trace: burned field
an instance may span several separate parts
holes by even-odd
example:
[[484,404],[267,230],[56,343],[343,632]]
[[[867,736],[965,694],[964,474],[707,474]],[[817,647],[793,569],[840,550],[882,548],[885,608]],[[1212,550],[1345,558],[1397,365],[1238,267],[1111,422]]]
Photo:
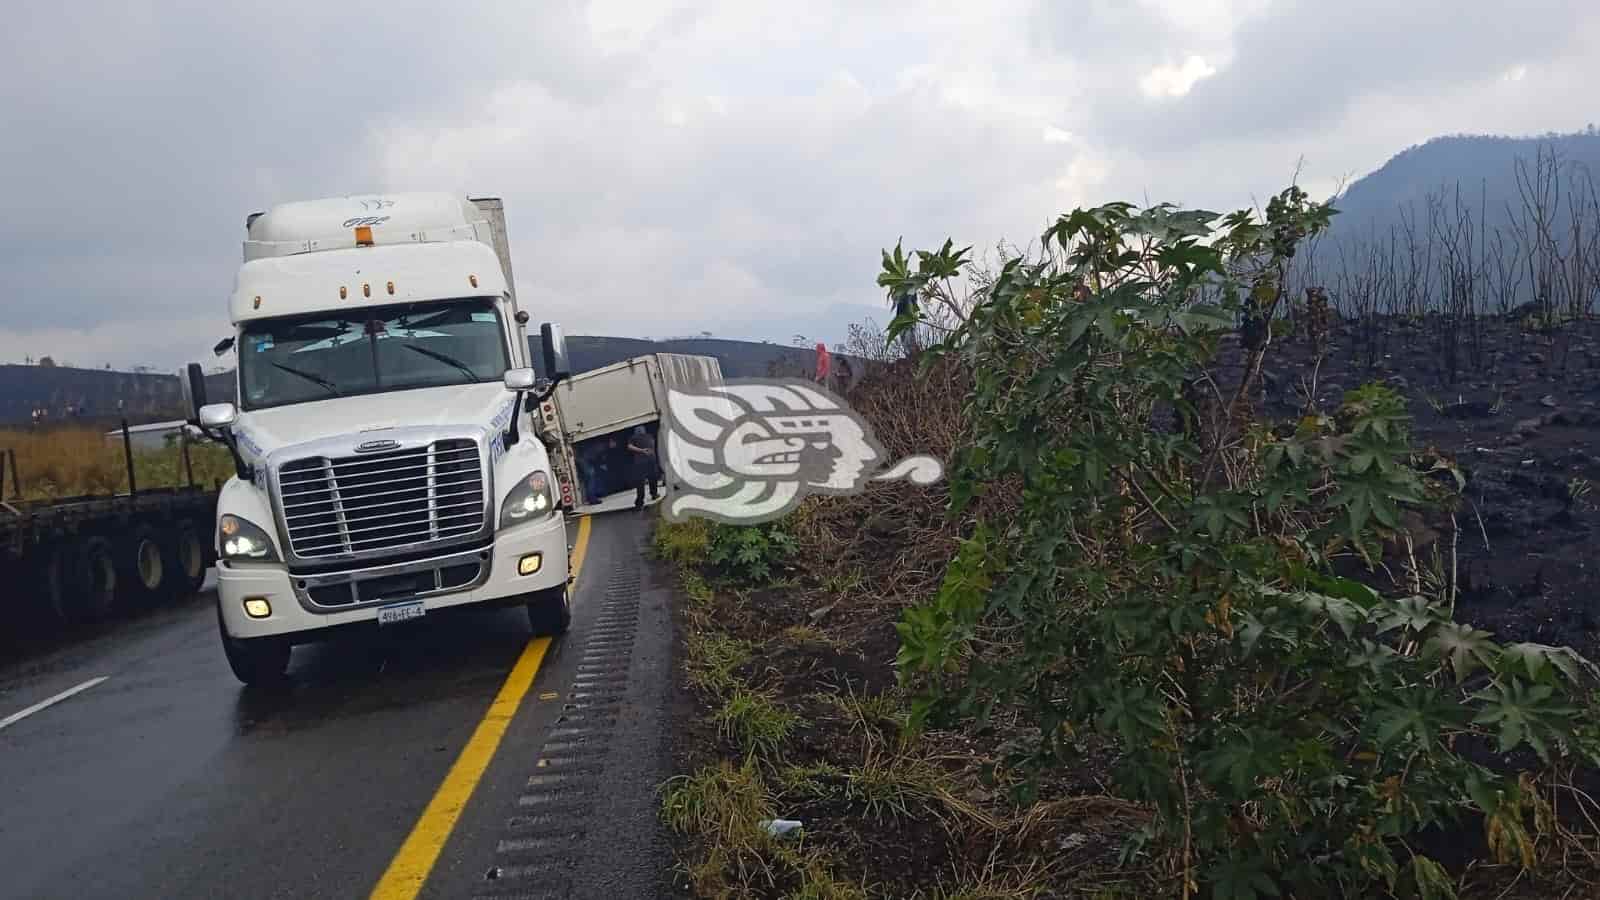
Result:
[[1268,417],[1289,419],[1304,409],[1309,395],[1324,406],[1367,381],[1383,381],[1407,397],[1414,445],[1433,448],[1455,462],[1467,481],[1454,523],[1436,520],[1413,532],[1419,554],[1442,542],[1454,543],[1460,569],[1457,617],[1506,639],[1571,646],[1592,659],[1600,654],[1600,576],[1592,550],[1600,521],[1600,502],[1591,486],[1600,479],[1600,322],[1583,320],[1536,332],[1517,316],[1484,317],[1471,323],[1477,348],[1454,371],[1446,364],[1448,336],[1442,320],[1426,317],[1384,317],[1331,323],[1328,347],[1320,359],[1311,343],[1289,337],[1275,342],[1262,376],[1261,410]]

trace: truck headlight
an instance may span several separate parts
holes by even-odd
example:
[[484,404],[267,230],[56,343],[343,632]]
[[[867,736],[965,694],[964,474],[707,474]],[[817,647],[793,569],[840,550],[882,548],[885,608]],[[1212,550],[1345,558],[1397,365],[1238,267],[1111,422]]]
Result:
[[263,561],[277,561],[277,556],[270,539],[265,531],[249,521],[227,513],[219,519],[220,547],[222,558],[232,560]]
[[549,476],[543,471],[536,471],[517,482],[501,503],[500,527],[504,528],[545,516],[554,511],[555,505],[550,486]]

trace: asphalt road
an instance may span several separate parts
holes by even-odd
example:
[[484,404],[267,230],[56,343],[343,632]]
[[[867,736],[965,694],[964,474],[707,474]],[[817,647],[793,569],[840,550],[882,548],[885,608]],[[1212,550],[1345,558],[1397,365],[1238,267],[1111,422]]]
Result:
[[[649,898],[665,885],[670,862],[653,811],[653,790],[666,774],[663,725],[671,646],[667,591],[654,584],[643,556],[644,518],[629,511],[593,518],[569,634],[549,645],[488,766],[440,832],[436,796],[530,642],[526,617],[519,609],[438,614],[400,628],[295,650],[286,690],[246,691],[229,673],[218,645],[212,594],[128,621],[105,633],[20,659],[0,660],[0,720],[102,676],[104,680],[0,728],[0,898],[368,897],[382,882],[383,896]],[[393,873],[419,861],[426,879],[409,887]],[[436,844],[418,855],[416,831]]]

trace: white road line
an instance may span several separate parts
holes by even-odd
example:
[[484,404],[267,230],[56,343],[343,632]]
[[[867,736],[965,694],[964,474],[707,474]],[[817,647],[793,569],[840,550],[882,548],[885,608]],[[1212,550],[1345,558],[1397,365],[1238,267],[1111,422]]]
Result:
[[0,731],[31,715],[82,692],[94,687],[109,679],[109,676],[101,676],[89,680],[59,693],[0,720]]

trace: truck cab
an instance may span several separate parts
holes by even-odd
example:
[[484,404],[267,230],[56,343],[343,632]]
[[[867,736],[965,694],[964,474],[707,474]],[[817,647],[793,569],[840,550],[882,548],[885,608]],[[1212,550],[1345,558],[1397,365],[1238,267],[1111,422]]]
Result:
[[337,628],[397,624],[446,607],[524,604],[536,633],[559,634],[569,623],[567,534],[551,460],[529,414],[570,371],[560,329],[547,323],[542,330],[546,381],[535,381],[525,327],[527,316],[516,305],[501,203],[443,194],[393,194],[288,203],[247,218],[244,255],[229,305],[234,334],[217,348],[236,351],[237,403],[204,404],[196,364],[187,378],[194,422],[231,446],[238,471],[220,491],[216,534],[219,634],[232,670],[246,684],[282,678],[292,645],[321,638]]

